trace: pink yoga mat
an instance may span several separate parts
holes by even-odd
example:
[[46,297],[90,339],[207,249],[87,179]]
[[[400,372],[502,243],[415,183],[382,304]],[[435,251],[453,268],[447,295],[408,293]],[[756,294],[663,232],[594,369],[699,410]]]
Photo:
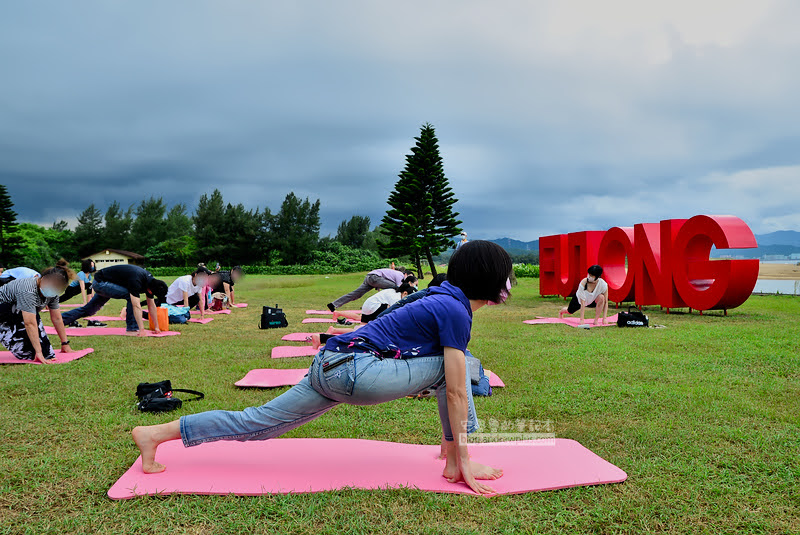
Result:
[[284,341],[301,342],[305,342],[307,337],[318,333],[310,333],[301,332],[297,333],[291,333],[285,335],[280,339]]
[[[50,361],[49,364],[61,364],[73,361],[83,357],[93,352],[93,348],[89,348],[81,350],[77,350],[71,353],[61,353],[57,349],[55,359]],[[0,351],[0,364],[41,364],[40,362],[28,360],[20,360],[13,356],[11,352],[7,351]]]
[[[309,315],[332,315],[332,312],[329,310],[306,310],[305,313]],[[361,314],[361,310],[342,310],[338,312],[355,313]]]
[[232,307],[239,308],[246,308],[248,307],[248,303],[238,303],[233,305],[232,306]]
[[[228,309],[224,309],[219,311],[207,310],[206,309],[205,314],[209,315],[220,314],[230,314],[232,310]],[[197,310],[192,310],[191,313],[193,315],[199,315],[201,311]]]
[[[310,323],[337,323],[335,319],[329,318],[304,318],[301,323],[305,324]],[[353,320],[347,320],[356,325],[360,324],[360,322]],[[345,326],[347,325],[342,325]]]
[[494,373],[488,369],[484,368],[484,372],[489,379],[490,386],[495,388],[498,387],[506,387],[505,383]]
[[[93,336],[136,336],[136,333],[128,333],[124,327],[94,327],[72,328],[67,327],[65,330],[68,337]],[[178,335],[182,333],[176,331],[169,331],[158,334],[148,330],[147,337],[160,337]],[[54,327],[49,326],[45,326],[45,331],[49,336],[58,334]]]
[[214,318],[202,318],[204,319],[196,318],[192,318],[187,321],[189,322],[202,324],[206,324],[214,320],[212,319]]
[[[308,368],[302,368],[298,369],[255,369],[248,372],[244,378],[235,383],[236,386],[245,387],[249,387],[272,388],[282,386],[291,386],[297,384],[308,372]],[[504,382],[495,374],[489,370],[484,369],[484,371],[489,378],[492,388],[505,387]]]
[[[580,319],[575,317],[566,317],[562,319],[551,317],[539,317],[529,320],[524,320],[523,323],[536,325],[541,324],[564,324],[573,327],[579,327]],[[606,317],[606,325],[596,325],[599,327],[616,326],[617,314]],[[586,318],[584,324],[589,326],[589,328],[595,327],[593,324],[595,318]]]
[[236,386],[243,387],[249,387],[272,388],[283,386],[292,386],[297,384],[308,372],[308,368],[303,368],[299,369],[255,369],[248,372],[245,377],[235,383]]
[[271,356],[273,358],[301,357],[306,356],[314,356],[320,351],[310,346],[277,346],[272,349]]
[[[444,462],[438,459],[440,445],[418,445],[356,439],[313,439],[291,438],[244,442],[228,441],[210,442],[186,449],[179,439],[159,446],[156,460],[168,468],[159,474],[143,474],[140,459],[108,490],[111,499],[125,499],[143,495],[190,494],[213,495],[257,495],[319,492],[346,488],[379,489],[406,487],[432,492],[474,494],[464,483],[451,484],[441,476]],[[622,482],[628,477],[626,473],[572,439],[546,439],[537,441],[470,444],[470,455],[478,462],[503,469],[503,477],[486,482],[500,494],[514,494],[571,487]]]

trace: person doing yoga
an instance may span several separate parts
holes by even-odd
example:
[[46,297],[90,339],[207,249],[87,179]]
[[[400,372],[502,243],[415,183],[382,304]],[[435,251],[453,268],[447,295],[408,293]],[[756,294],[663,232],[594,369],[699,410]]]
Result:
[[470,337],[473,313],[485,305],[504,302],[509,295],[512,264],[509,254],[498,245],[487,241],[471,241],[454,253],[449,263],[447,281],[430,291],[430,295],[371,322],[358,330],[330,339],[315,357],[307,375],[296,386],[263,405],[239,411],[212,411],[184,416],[169,423],[133,428],[132,436],[141,453],[143,471],[149,473],[160,472],[168,468],[156,461],[157,447],[163,442],[180,439],[186,447],[219,440],[264,440],[277,437],[318,417],[342,403],[357,405],[372,405],[391,401],[429,389],[436,390],[441,427],[446,443],[446,459],[443,475],[452,484],[463,480],[476,493],[491,494],[495,491],[481,480],[497,479],[503,475],[502,471],[470,460],[466,437],[478,427],[471,392],[471,381],[465,354]]
[[30,360],[46,363],[55,358],[55,353],[47,336],[39,315],[44,308],[48,309],[53,324],[61,341],[61,353],[72,353],[59,310],[59,295],[63,292],[74,275],[69,268],[57,266],[45,270],[40,276],[16,279],[0,287],[0,342],[19,360]]
[[327,307],[332,313],[345,304],[360,298],[372,289],[393,289],[399,287],[405,282],[416,288],[417,284],[417,280],[413,272],[396,269],[387,268],[374,270],[368,273],[363,282],[358,288],[347,294],[340,297],[331,303],[327,303]]
[[70,282],[63,295],[59,298],[59,302],[63,303],[77,295],[81,295],[83,305],[87,305],[92,292],[93,273],[96,272],[95,262],[90,259],[84,259],[81,263],[81,270],[77,273],[77,277]]
[[142,308],[140,300],[140,294],[145,293],[148,312],[154,323],[154,333],[160,333],[156,311],[155,298],[164,299],[169,288],[164,281],[154,278],[150,272],[138,266],[131,264],[119,264],[100,269],[95,275],[93,288],[94,295],[87,305],[65,312],[62,316],[64,321],[68,326],[76,322],[80,318],[93,316],[111,299],[127,300],[126,329],[129,333],[147,337],[142,318]]
[[198,307],[201,314],[201,319],[204,318],[206,309],[206,298],[204,290],[209,279],[210,272],[205,266],[198,266],[193,273],[179,277],[169,286],[165,301],[168,305],[181,306],[191,308]]
[[580,283],[575,295],[572,298],[567,307],[563,307],[559,312],[559,318],[563,318],[565,314],[573,314],[580,309],[580,325],[584,324],[585,318],[585,308],[596,308],[594,324],[597,325],[600,319],[601,324],[605,324],[608,311],[608,285],[601,277],[604,269],[598,265],[594,265],[588,268],[588,275]]
[[368,298],[361,307],[361,313],[353,312],[341,312],[335,311],[333,314],[334,321],[339,319],[359,321],[364,324],[368,323],[377,318],[379,314],[406,297],[415,289],[407,283],[403,283],[398,288],[383,290]]

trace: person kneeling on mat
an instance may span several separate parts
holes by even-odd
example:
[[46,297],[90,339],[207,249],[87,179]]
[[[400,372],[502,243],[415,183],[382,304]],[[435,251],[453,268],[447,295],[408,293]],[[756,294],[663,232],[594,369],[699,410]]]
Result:
[[199,266],[192,274],[179,277],[169,286],[165,301],[169,305],[179,306],[191,308],[198,307],[201,319],[205,318],[206,306],[206,298],[204,294],[204,289],[208,281],[210,271],[203,266]]
[[142,470],[147,473],[162,472],[166,467],[156,461],[157,448],[162,442],[181,439],[186,447],[219,440],[264,440],[277,437],[318,417],[340,404],[371,405],[392,401],[428,389],[436,390],[441,427],[446,443],[446,460],[443,475],[452,484],[463,480],[474,492],[493,495],[494,490],[482,481],[501,478],[503,471],[474,462],[468,454],[467,434],[477,430],[478,424],[472,397],[470,375],[465,355],[470,337],[474,312],[487,304],[504,302],[509,294],[512,263],[508,253],[498,245],[487,241],[472,241],[462,246],[450,259],[446,281],[423,299],[409,304],[354,331],[330,339],[315,357],[307,375],[288,391],[261,406],[238,411],[212,411],[184,416],[169,423],[134,428],[131,434],[142,455]]
[[575,295],[572,298],[567,307],[563,307],[559,312],[559,318],[563,319],[565,314],[573,314],[580,309],[580,324],[583,325],[585,320],[585,308],[596,308],[594,325],[598,325],[598,320],[602,317],[601,324],[605,324],[608,311],[608,285],[601,277],[604,269],[598,265],[594,265],[588,268],[588,275],[580,283]]
[[145,293],[148,310],[154,324],[154,331],[157,335],[160,331],[156,309],[155,298],[164,299],[167,293],[168,288],[165,282],[154,278],[150,272],[138,266],[131,264],[119,264],[98,270],[96,274],[93,288],[94,296],[87,305],[71,310],[62,314],[64,322],[68,325],[75,323],[80,318],[94,316],[111,299],[122,299],[127,301],[126,330],[130,333],[135,333],[139,336],[147,336],[142,319],[142,307],[140,301],[140,294]]
[[61,341],[61,353],[72,353],[59,310],[59,295],[63,292],[73,275],[69,268],[57,266],[45,270],[40,277],[31,277],[12,280],[0,288],[0,342],[19,360],[31,360],[46,363],[55,358],[55,353],[38,314],[46,307],[49,311],[52,322]]
[[361,307],[361,314],[354,312],[341,312],[335,311],[332,318],[343,324],[347,320],[359,321],[364,324],[368,323],[376,318],[391,306],[397,303],[406,297],[415,289],[407,283],[403,283],[397,288],[383,290],[368,298]]

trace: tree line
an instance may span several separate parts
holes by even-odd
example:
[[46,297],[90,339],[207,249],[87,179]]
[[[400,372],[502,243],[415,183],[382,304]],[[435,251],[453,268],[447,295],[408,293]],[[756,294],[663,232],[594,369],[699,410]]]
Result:
[[76,228],[72,231],[64,221],[55,222],[48,228],[28,223],[17,223],[12,201],[5,186],[0,185],[0,261],[7,265],[26,265],[39,270],[62,256],[74,262],[104,249],[128,250],[143,255],[150,266],[189,266],[201,261],[226,265],[242,264],[280,266],[305,264],[312,261],[315,252],[328,250],[335,241],[340,252],[341,246],[379,253],[385,258],[395,258],[410,262],[423,274],[423,260],[435,276],[437,255],[453,247],[455,237],[462,231],[454,207],[457,200],[445,174],[433,125],[425,124],[406,158],[406,163],[387,202],[390,207],[379,225],[372,229],[369,216],[355,215],[340,223],[335,237],[320,237],[320,200],[300,199],[292,192],[288,193],[275,214],[268,208],[246,209],[243,204],[225,203],[222,193],[216,189],[210,194],[203,194],[193,210],[181,203],[169,207],[161,197],[150,197],[126,208],[116,201],[103,208],[91,204],[79,213]]

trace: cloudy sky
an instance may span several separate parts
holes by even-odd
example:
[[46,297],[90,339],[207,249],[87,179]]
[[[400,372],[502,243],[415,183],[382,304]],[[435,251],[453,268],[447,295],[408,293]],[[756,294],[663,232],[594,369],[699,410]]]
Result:
[[92,201],[103,208],[116,199],[126,206],[150,195],[194,206],[202,193],[219,187],[227,201],[275,209],[288,191],[322,200],[322,233],[334,232],[339,221],[356,213],[379,221],[386,209],[385,201],[422,122],[431,122],[437,129],[447,174],[459,198],[458,209],[471,237],[534,239],[542,235],[702,214],[738,214],[758,233],[800,227],[800,2],[760,0],[406,1],[401,2],[305,1],[45,1],[5,2],[0,11],[0,183],[8,185],[22,220],[44,223],[70,219]]

